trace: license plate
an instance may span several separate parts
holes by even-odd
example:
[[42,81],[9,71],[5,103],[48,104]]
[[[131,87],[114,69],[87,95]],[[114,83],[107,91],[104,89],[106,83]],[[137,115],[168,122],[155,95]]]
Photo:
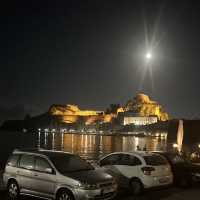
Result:
[[161,183],[165,183],[169,181],[169,179],[167,178],[163,178],[159,179],[160,184]]
[[113,192],[114,189],[112,188],[105,188],[101,190],[101,193],[102,195],[105,194],[112,192]]

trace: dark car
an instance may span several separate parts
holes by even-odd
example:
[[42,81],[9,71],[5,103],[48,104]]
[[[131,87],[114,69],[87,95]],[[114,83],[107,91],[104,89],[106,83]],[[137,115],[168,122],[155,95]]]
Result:
[[168,161],[170,163],[174,178],[174,184],[178,186],[185,187],[189,186],[196,180],[197,180],[200,174],[200,166],[193,164],[178,153],[174,152],[155,152],[153,153],[157,153],[165,157]]

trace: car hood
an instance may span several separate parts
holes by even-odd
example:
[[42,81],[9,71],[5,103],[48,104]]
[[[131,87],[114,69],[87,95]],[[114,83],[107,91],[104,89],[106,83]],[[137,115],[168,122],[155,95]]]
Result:
[[112,176],[106,173],[99,169],[93,169],[95,170],[80,171],[76,172],[66,173],[65,175],[69,177],[79,181],[82,182],[89,184],[92,184],[104,182],[113,180]]

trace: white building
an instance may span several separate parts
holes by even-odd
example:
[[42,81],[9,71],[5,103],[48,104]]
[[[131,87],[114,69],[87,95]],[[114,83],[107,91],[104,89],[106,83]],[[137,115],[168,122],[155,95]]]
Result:
[[147,125],[155,123],[157,123],[158,120],[156,116],[142,117],[126,116],[124,116],[123,125],[128,125],[132,124],[137,125]]

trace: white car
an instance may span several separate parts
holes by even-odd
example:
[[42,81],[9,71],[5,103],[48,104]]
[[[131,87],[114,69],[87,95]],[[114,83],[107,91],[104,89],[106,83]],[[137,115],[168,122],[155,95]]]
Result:
[[114,176],[118,182],[119,186],[124,187],[128,187],[131,189],[132,193],[136,195],[141,193],[145,189],[153,187],[168,185],[171,185],[173,181],[173,177],[170,166],[167,160],[163,156],[152,153],[138,151],[136,152],[118,152],[112,153],[100,159],[99,164],[107,172]]

